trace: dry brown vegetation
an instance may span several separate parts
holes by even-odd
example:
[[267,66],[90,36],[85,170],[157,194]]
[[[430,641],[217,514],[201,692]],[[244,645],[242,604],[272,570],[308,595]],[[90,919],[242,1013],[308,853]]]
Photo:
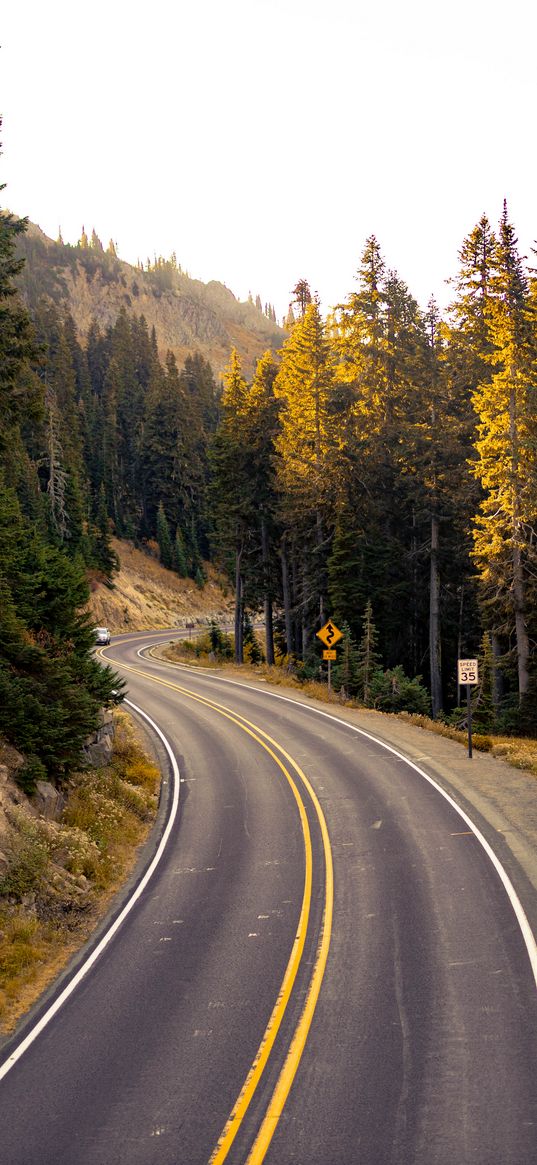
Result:
[[[473,747],[478,751],[489,752],[492,756],[504,760],[514,767],[533,773],[537,776],[537,740],[530,738],[525,738],[479,733],[472,733],[472,739]],[[435,721],[423,716],[402,712],[398,716],[410,723],[466,745],[468,740],[467,732],[459,730],[440,721]]]
[[94,625],[106,625],[114,633],[132,630],[159,629],[184,626],[187,620],[229,619],[234,600],[224,581],[210,565],[205,566],[209,581],[201,589],[190,579],[183,579],[160,565],[154,546],[149,546],[147,552],[137,549],[130,543],[113,539],[113,547],[120,559],[120,571],[114,578],[113,588],[108,587],[98,580],[93,580],[89,608]]
[[[342,697],[333,691],[328,691],[327,685],[313,680],[302,682],[287,668],[285,658],[276,666],[269,667],[265,664],[253,665],[248,662],[240,666],[226,660],[218,660],[216,666],[245,680],[249,678],[279,686],[285,686],[320,701],[365,711],[358,701]],[[496,758],[504,760],[514,767],[537,775],[537,740],[529,738],[511,737],[474,732],[472,738],[474,748],[478,751],[487,752]],[[187,663],[192,666],[215,668],[215,664],[207,647],[207,634],[197,637],[197,642],[180,641],[152,649],[155,655],[172,662]],[[440,721],[435,721],[426,716],[413,713],[400,712],[382,714],[401,720],[435,734],[443,736],[467,746],[468,738],[466,733]]]
[[125,880],[134,865],[139,847],[147,836],[156,813],[160,772],[141,749],[126,713],[117,712],[113,762],[105,768],[73,774],[61,821],[48,821],[36,815],[29,800],[13,785],[4,784],[2,846],[2,871],[0,875],[0,1028],[7,1033],[59,972],[74,951],[80,947],[105,912],[111,898]]

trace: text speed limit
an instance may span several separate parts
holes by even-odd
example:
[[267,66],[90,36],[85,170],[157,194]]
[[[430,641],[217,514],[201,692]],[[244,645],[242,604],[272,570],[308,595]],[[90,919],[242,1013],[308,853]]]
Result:
[[478,660],[474,659],[468,659],[466,660],[458,659],[458,680],[459,684],[470,685],[474,685],[478,684]]

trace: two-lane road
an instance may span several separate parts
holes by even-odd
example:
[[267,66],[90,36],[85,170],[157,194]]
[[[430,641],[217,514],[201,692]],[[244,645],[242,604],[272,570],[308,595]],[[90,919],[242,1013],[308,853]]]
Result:
[[159,725],[177,755],[182,782],[179,813],[160,864],[122,926],[69,999],[0,1083],[0,1161],[13,1165],[198,1165],[268,1161],[272,1165],[531,1165],[537,1158],[536,1096],[537,1009],[531,935],[524,932],[501,875],[468,822],[413,765],[343,721],[272,693],[138,656],[143,635],[117,640],[106,655],[127,677],[130,699]]

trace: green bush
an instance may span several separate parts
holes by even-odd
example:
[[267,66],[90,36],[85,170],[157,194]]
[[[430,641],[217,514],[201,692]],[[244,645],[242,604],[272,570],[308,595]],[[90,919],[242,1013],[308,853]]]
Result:
[[373,673],[371,688],[371,705],[376,709],[387,712],[393,712],[405,711],[427,715],[430,713],[430,698],[427,689],[422,685],[420,676],[411,679],[405,675],[402,665],[398,665],[394,668],[384,672],[379,669]]
[[49,850],[46,838],[37,822],[25,821],[21,818],[19,822],[19,833],[17,837],[9,868],[0,881],[0,898],[14,896],[18,901],[26,894],[35,890],[39,884],[49,858]]
[[14,772],[16,782],[25,793],[30,796],[35,792],[36,787],[38,780],[47,780],[47,772],[45,766],[36,755],[30,755],[26,759],[21,767]]
[[208,632],[201,636],[196,640],[196,646],[200,648],[198,654],[207,653],[213,653],[217,658],[224,659],[233,659],[233,645],[231,637],[220,629],[217,623],[213,620],[209,626]]

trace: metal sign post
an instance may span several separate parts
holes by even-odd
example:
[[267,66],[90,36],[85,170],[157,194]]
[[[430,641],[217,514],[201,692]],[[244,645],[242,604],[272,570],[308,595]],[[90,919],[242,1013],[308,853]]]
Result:
[[468,739],[468,756],[471,760],[473,755],[472,744],[472,723],[471,700],[471,685],[467,684],[466,688],[467,692],[467,717]]
[[467,714],[468,736],[468,756],[472,760],[472,723],[471,700],[471,688],[479,683],[478,674],[478,660],[474,659],[468,660],[464,660],[458,659],[458,681],[459,685],[466,685],[467,697]]
[[323,652],[323,660],[327,661],[328,665],[328,691],[331,692],[331,662],[337,660],[337,653],[335,649],[324,649]]
[[328,665],[328,691],[331,692],[331,662],[337,660],[337,652],[333,649],[335,644],[343,637],[343,633],[339,630],[333,621],[329,620],[316,634],[317,636],[325,646],[325,650],[323,650],[323,660],[327,661]]

